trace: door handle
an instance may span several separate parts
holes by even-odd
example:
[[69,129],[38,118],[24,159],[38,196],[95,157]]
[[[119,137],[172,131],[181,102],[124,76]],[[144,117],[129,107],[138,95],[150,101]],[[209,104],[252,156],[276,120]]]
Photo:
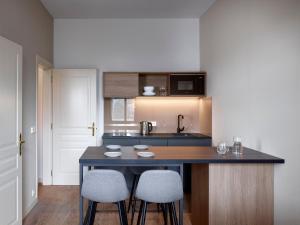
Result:
[[95,136],[95,129],[96,131],[95,123],[93,122],[91,127],[88,127],[88,129],[92,129],[92,136]]
[[25,142],[25,140],[23,140],[22,133],[20,133],[19,136],[18,145],[19,143],[19,154],[21,157],[22,153],[22,146]]

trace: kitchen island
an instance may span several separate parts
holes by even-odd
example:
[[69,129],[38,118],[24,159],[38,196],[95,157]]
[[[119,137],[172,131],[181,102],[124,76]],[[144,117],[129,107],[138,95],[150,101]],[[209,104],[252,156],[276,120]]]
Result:
[[[83,180],[83,168],[95,166],[114,166],[118,167],[123,166],[155,166],[178,167],[181,176],[183,176],[183,164],[192,164],[192,182],[191,205],[191,220],[193,225],[231,225],[235,224],[252,225],[272,225],[274,216],[273,213],[273,166],[277,163],[284,163],[284,160],[252,149],[244,148],[243,155],[237,155],[230,153],[223,156],[217,154],[215,147],[190,147],[186,146],[150,147],[149,151],[153,152],[155,156],[151,158],[142,158],[138,157],[133,147],[122,147],[122,156],[118,158],[108,158],[104,155],[105,147],[88,147],[79,160],[80,166],[80,187]],[[80,225],[82,225],[84,216],[83,207],[83,198],[80,196]],[[183,224],[183,201],[180,201],[179,208],[179,220],[181,225]]]

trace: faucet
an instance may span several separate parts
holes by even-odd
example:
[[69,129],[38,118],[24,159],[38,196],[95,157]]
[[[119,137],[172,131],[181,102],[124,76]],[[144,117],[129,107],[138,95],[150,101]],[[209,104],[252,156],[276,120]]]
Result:
[[181,129],[180,126],[180,120],[181,122],[183,118],[184,120],[184,116],[180,114],[180,115],[177,116],[177,124],[178,124],[177,128],[177,132],[178,134],[182,132],[183,130],[184,132],[184,125]]

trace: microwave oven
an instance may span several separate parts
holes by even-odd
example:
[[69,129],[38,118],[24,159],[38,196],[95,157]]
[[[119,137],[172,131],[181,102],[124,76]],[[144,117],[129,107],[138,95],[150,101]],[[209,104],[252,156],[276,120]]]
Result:
[[198,96],[205,95],[205,75],[203,74],[171,74],[170,77],[170,95],[194,95]]

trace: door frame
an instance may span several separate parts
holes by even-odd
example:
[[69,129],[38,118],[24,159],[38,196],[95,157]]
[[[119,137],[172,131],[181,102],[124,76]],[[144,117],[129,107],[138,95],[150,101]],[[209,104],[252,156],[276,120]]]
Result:
[[[36,55],[36,131],[35,135],[36,141],[35,145],[36,145],[35,153],[36,163],[35,167],[36,193],[36,199],[38,196],[38,186],[39,182],[38,171],[38,136],[38,111],[38,96],[39,66],[43,67],[44,70],[52,70],[54,65],[42,57],[38,55]],[[45,176],[45,174],[52,174],[52,167],[53,167],[52,163],[52,130],[51,132],[51,145],[48,150],[47,155],[51,155],[51,156],[48,160],[47,158],[49,164],[51,165],[51,169],[44,167],[46,159],[43,156],[43,163],[42,161],[43,167],[42,179],[44,185],[52,185],[52,175],[48,176]],[[52,84],[50,84],[51,86],[51,94],[50,92],[51,98],[51,121],[49,121],[50,125],[52,122]],[[43,150],[43,154],[44,156],[45,151],[44,147]],[[43,128],[44,129],[44,125]],[[44,134],[44,130],[43,131]]]

